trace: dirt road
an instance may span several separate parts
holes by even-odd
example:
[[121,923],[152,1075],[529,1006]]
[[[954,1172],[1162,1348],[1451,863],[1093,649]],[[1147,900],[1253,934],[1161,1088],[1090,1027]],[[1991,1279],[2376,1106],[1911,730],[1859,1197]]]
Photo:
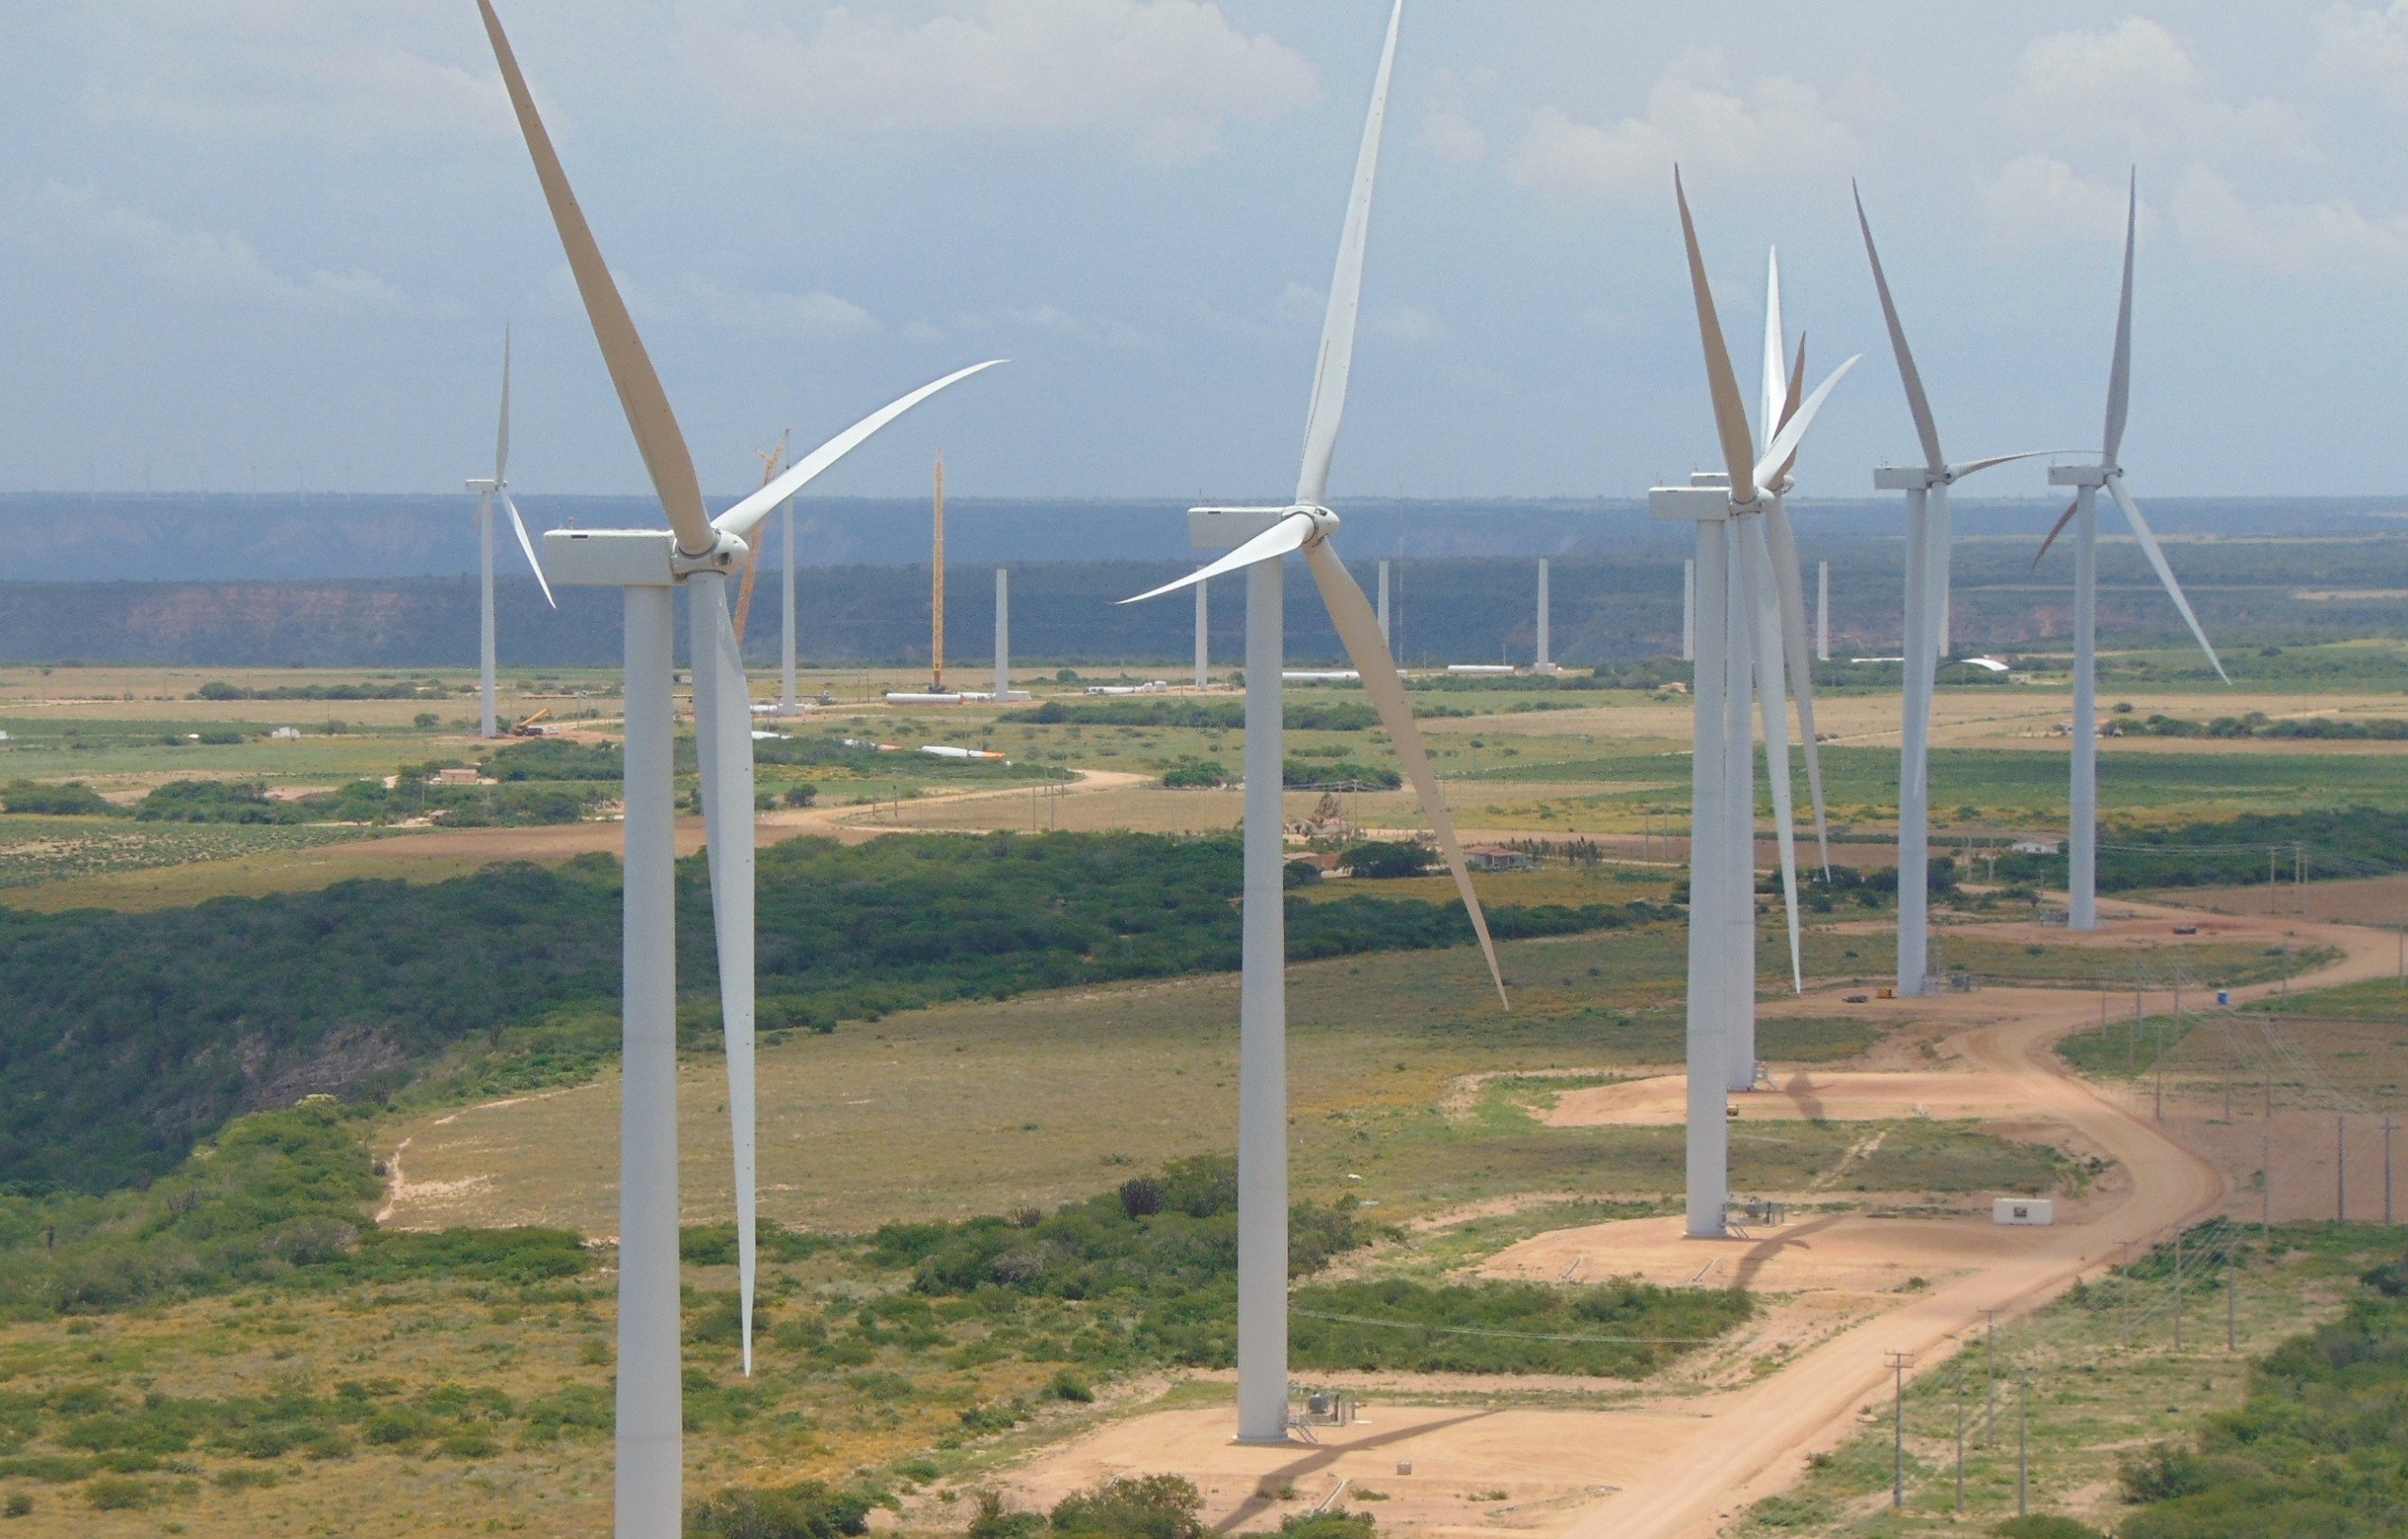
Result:
[[[1992,1308],[2011,1315],[2037,1308],[2083,1275],[2112,1261],[2124,1241],[2149,1242],[2214,1211],[2226,1196],[2220,1173],[2141,1119],[2093,1091],[2061,1066],[2050,1049],[2058,1039],[2096,1019],[2094,998],[2085,992],[1993,991],[1963,1001],[1913,1001],[1988,1012],[2008,1004],[2006,1018],[1972,1026],[1949,1040],[1978,1070],[2014,1087],[2017,1101],[2072,1127],[2120,1165],[2132,1182],[2126,1201],[2090,1224],[2054,1228],[2030,1250],[1914,1297],[1827,1341],[1753,1386],[1691,1404],[1699,1429],[1676,1449],[1663,1450],[1612,1496],[1586,1512],[1564,1531],[1573,1539],[1665,1539],[1712,1532],[1747,1504],[1794,1482],[1812,1454],[1836,1446],[1853,1429],[1859,1411],[1890,1393],[1885,1351],[1911,1351],[1926,1372]],[[2342,960],[2312,976],[2319,986],[2389,976],[2395,963],[2393,936],[2353,928],[2300,925],[2295,920],[2283,928],[2343,952]],[[2119,911],[2149,918],[2173,918],[2181,911],[2133,904]],[[2270,992],[2268,986],[2235,992],[2242,1000]]]
[[[2038,1307],[2133,1243],[2148,1243],[2219,1209],[2227,1194],[2218,1168],[2062,1069],[2052,1044],[2097,1019],[2097,994],[2083,990],[1989,989],[1969,995],[1844,1006],[1834,990],[1766,1007],[1767,1013],[1854,1014],[1940,1024],[1940,1068],[1918,1055],[1891,1073],[1814,1071],[1745,1107],[1740,1121],[1793,1117],[1828,1092],[1827,1116],[1893,1118],[1914,1109],[2065,1132],[2117,1164],[2117,1182],[2062,1210],[2054,1228],[1999,1229],[1980,1214],[1885,1220],[1862,1214],[1826,1214],[1745,1239],[1686,1240],[1676,1218],[1631,1220],[1541,1235],[1497,1255],[1482,1271],[1545,1281],[1638,1273],[1668,1283],[1748,1281],[1797,1294],[1749,1341],[1734,1343],[1674,1388],[1640,1388],[1611,1407],[1398,1404],[1379,1395],[1367,1422],[1321,1432],[1317,1446],[1235,1447],[1226,1403],[1114,1420],[1009,1471],[1000,1482],[1022,1506],[1043,1507],[1103,1475],[1177,1470],[1198,1483],[1208,1522],[1220,1531],[1264,1528],[1293,1512],[1263,1494],[1290,1487],[1315,1500],[1343,1481],[1383,1491],[1382,1526],[1406,1531],[1665,1539],[1714,1533],[1751,1502],[1792,1484],[1813,1454],[1837,1446],[1891,1390],[1885,1350],[1913,1351],[1916,1372],[1941,1365],[1993,1308],[2010,1318]],[[2199,918],[2202,940],[2331,945],[2342,959],[2311,976],[2322,986],[2391,976],[2398,944],[2389,932],[2263,918]],[[1615,1120],[1663,1120],[1670,1081],[1643,1080],[1565,1093],[1557,1109],[1565,1121],[1617,1110]],[[2120,903],[2096,938],[2052,933],[2055,945],[2135,946],[2197,916],[2169,908]],[[1795,1351],[1759,1379],[1748,1370],[1772,1350]],[[1985,928],[2001,939],[2040,938],[2003,925]],[[1478,1397],[1477,1381],[1455,1386],[1458,1396]],[[2235,991],[2244,1001],[2272,986]]]

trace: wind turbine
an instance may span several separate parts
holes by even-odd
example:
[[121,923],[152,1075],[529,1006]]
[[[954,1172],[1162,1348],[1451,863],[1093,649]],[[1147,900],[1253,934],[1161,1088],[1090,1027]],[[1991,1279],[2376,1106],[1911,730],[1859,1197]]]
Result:
[[1754,1074],[1753,748],[1749,707],[1759,703],[1783,865],[1794,983],[1799,984],[1796,876],[1782,678],[1804,679],[1800,704],[1811,699],[1811,667],[1805,666],[1802,607],[1782,597],[1802,585],[1794,552],[1776,553],[1787,525],[1781,504],[1798,447],[1824,402],[1857,360],[1848,358],[1802,401],[1803,357],[1783,372],[1776,263],[1768,289],[1765,413],[1770,425],[1760,440],[1751,431],[1709,287],[1685,193],[1676,169],[1675,188],[1725,473],[1694,475],[1689,486],[1655,488],[1649,496],[1654,517],[1694,523],[1696,533],[1693,796],[1687,1020],[1687,1233],[1717,1238],[1727,1232],[1727,1092],[1752,1084]]
[[1904,389],[1925,457],[1923,465],[1877,467],[1875,487],[1907,494],[1907,540],[1898,874],[1897,992],[1904,997],[1923,994],[1928,972],[1929,827],[1929,736],[1938,661],[1942,652],[1952,566],[1950,489],[1954,484],[1987,468],[2055,452],[2028,452],[1953,463],[1945,459],[1929,402],[1909,348],[1858,191],[1856,213]]
[[753,787],[749,693],[732,627],[727,583],[741,569],[749,536],[768,513],[904,410],[997,360],[960,371],[919,389],[844,431],[715,519],[706,516],[689,452],[662,388],[570,187],[490,1],[478,0],[483,21],[594,335],[670,526],[670,530],[552,530],[546,534],[553,570],[564,583],[622,588],[625,606],[623,1064],[614,1527],[621,1539],[669,1539],[682,1525],[682,1411],[675,1083],[675,992],[672,668],[675,587],[687,588],[696,724],[726,1055],[734,1162],[744,1367],[749,1374],[754,1272],[754,881]]
[[2133,537],[2220,679],[2232,683],[2175,577],[2161,546],[2125,484],[2119,453],[2129,410],[2132,302],[2137,205],[2135,174],[2128,188],[2128,217],[2118,316],[2113,351],[2101,452],[2097,465],[2051,467],[2049,484],[2075,487],[2074,500],[2043,542],[2034,566],[2070,521],[2075,525],[2075,652],[2068,858],[2068,928],[2080,932],[2096,928],[2097,773],[2096,712],[2097,543],[2096,494],[2102,485],[2123,513]]
[[480,553],[481,599],[480,666],[480,736],[489,739],[499,736],[496,706],[496,620],[494,595],[494,541],[493,510],[497,500],[508,514],[515,535],[549,604],[558,607],[524,524],[507,491],[506,466],[509,446],[510,371],[510,337],[506,326],[495,469],[491,479],[477,478],[467,481],[467,490],[481,494],[477,513]]
[[1247,576],[1246,615],[1239,1174],[1238,1441],[1278,1444],[1287,1440],[1287,1121],[1283,895],[1283,557],[1300,551],[1339,635],[1380,717],[1451,872],[1503,1004],[1505,993],[1496,952],[1399,675],[1370,606],[1330,543],[1339,519],[1323,504],[1351,367],[1376,166],[1402,8],[1397,0],[1387,27],[1330,289],[1294,500],[1279,507],[1192,509],[1191,527],[1202,541],[1241,532],[1235,549],[1182,579],[1122,602],[1134,603],[1244,568]]

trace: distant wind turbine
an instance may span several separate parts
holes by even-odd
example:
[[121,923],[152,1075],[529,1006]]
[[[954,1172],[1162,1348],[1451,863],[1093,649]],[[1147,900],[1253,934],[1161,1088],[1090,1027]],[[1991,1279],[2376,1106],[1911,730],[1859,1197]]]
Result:
[[1950,486],[1980,470],[2056,452],[2028,452],[1953,463],[1944,457],[1932,410],[1897,312],[1859,193],[1855,197],[1860,228],[1904,389],[1925,457],[1923,465],[1877,467],[1875,488],[1905,491],[1908,500],[1902,744],[1899,796],[1897,993],[1908,996],[1924,993],[1928,971],[1929,832],[1929,737],[1938,662],[1944,648],[1942,617],[1948,609],[1952,563]]
[[2138,546],[2220,678],[2232,683],[2175,577],[2157,538],[2127,487],[2119,455],[2129,410],[2133,284],[2137,206],[2135,174],[2128,188],[2128,217],[2118,315],[2113,351],[2101,452],[2097,465],[2052,467],[2050,484],[2075,487],[2074,500],[2043,541],[2034,567],[2070,521],[2075,527],[2075,653],[2068,859],[2068,926],[2076,931],[2096,928],[2097,774],[2096,706],[2097,546],[2096,492],[2103,485],[2122,512]]
[[494,506],[498,500],[509,517],[517,539],[549,604],[558,607],[525,526],[507,490],[506,473],[510,421],[510,338],[506,326],[495,467],[493,477],[467,480],[467,490],[481,494],[477,513],[480,556],[480,735],[487,739],[498,737],[496,619],[494,593]]
[[[1715,1238],[1727,1232],[1728,1172],[1727,1094],[1754,1083],[1755,925],[1753,896],[1754,799],[1751,706],[1759,706],[1782,857],[1794,987],[1801,986],[1793,813],[1788,774],[1788,722],[1782,700],[1783,674],[1801,681],[1800,705],[1812,699],[1802,622],[1802,583],[1793,547],[1778,555],[1774,523],[1786,534],[1782,504],[1797,452],[1821,406],[1857,360],[1851,357],[1803,399],[1803,354],[1784,372],[1776,265],[1768,289],[1764,436],[1752,433],[1713,298],[1678,171],[1675,187],[1717,429],[1727,470],[1692,476],[1691,485],[1651,490],[1652,516],[1695,525],[1695,647],[1687,1022],[1687,1233]],[[1811,744],[1811,706],[1800,721]]]
[[624,748],[623,1029],[614,1525],[620,1539],[669,1539],[682,1529],[682,1402],[677,1172],[673,720],[673,590],[687,588],[696,729],[727,1067],[737,1219],[743,1365],[750,1373],[754,1282],[754,798],[749,693],[731,620],[727,581],[739,573],[751,535],[767,515],[904,410],[993,362],[964,369],[915,390],[835,436],[715,519],[706,516],[690,455],[667,398],[567,181],[490,1],[478,0],[483,23],[585,309],[671,529],[547,531],[545,547],[562,583],[622,588],[625,607]]
[[1506,997],[1496,952],[1407,698],[1373,611],[1330,543],[1339,520],[1324,504],[1352,361],[1377,157],[1403,6],[1397,0],[1386,30],[1328,299],[1295,499],[1282,507],[1193,509],[1190,525],[1209,532],[1234,528],[1245,536],[1230,552],[1179,580],[1121,602],[1134,603],[1244,568],[1247,575],[1239,1159],[1238,1440],[1246,1443],[1286,1442],[1288,1222],[1283,818],[1283,557],[1301,551],[1335,627],[1397,751],[1465,904],[1502,1004]]

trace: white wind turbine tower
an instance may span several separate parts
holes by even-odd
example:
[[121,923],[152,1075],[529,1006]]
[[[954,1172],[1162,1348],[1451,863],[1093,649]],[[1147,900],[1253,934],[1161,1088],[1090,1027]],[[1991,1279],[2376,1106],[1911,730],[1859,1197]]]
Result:
[[2136,175],[2128,190],[2128,219],[2117,324],[2113,350],[2102,446],[2097,465],[2051,467],[2050,484],[2075,487],[2074,500],[2045,539],[2034,566],[2070,520],[2075,526],[2075,647],[2068,855],[2068,926],[2079,932],[2096,928],[2097,778],[2096,707],[2097,543],[2096,494],[2102,485],[2124,514],[2133,537],[2211,665],[2228,686],[2230,680],[2176,579],[2162,547],[2125,484],[2125,472],[2118,458],[2129,409],[2136,209]]
[[1294,501],[1279,507],[1193,509],[1190,531],[1199,546],[1235,548],[1189,576],[1123,602],[1133,603],[1244,568],[1247,577],[1239,1160],[1238,1439],[1250,1444],[1286,1441],[1288,1214],[1283,888],[1283,557],[1301,551],[1331,620],[1390,738],[1451,872],[1502,1001],[1506,998],[1496,953],[1399,674],[1370,606],[1329,543],[1339,520],[1323,503],[1352,361],[1374,178],[1403,1],[1397,0],[1386,31],[1329,295]]
[[1875,470],[1875,487],[1907,494],[1904,663],[1899,808],[1897,992],[1907,997],[1924,993],[1928,974],[1929,819],[1928,759],[1931,715],[1951,579],[1951,486],[1983,469],[2052,452],[2031,452],[1951,463],[1942,452],[1933,412],[1904,332],[1859,194],[1856,205],[1862,237],[1905,392],[1925,458],[1920,466],[1881,466]]
[[496,618],[494,594],[494,506],[498,500],[510,518],[517,539],[549,604],[558,607],[525,526],[507,490],[506,465],[509,446],[510,341],[506,326],[495,469],[492,479],[475,478],[465,483],[467,490],[481,494],[477,513],[480,554],[480,736],[488,739],[498,737]]
[[1753,436],[1713,301],[1686,198],[1676,172],[1676,192],[1725,473],[1695,475],[1689,486],[1656,488],[1649,494],[1653,516],[1696,525],[1693,796],[1687,1020],[1687,1232],[1701,1238],[1724,1235],[1728,1195],[1726,1095],[1754,1082],[1753,751],[1750,706],[1759,702],[1783,869],[1794,984],[1799,984],[1797,893],[1783,674],[1800,684],[1801,725],[1811,745],[1811,672],[1804,647],[1801,580],[1782,504],[1797,451],[1826,398],[1857,360],[1849,358],[1801,402],[1803,349],[1795,373],[1782,374],[1777,271],[1768,290],[1766,436]]
[[729,1086],[745,1370],[749,1374],[755,1255],[753,1087],[754,957],[753,788],[749,693],[732,627],[726,582],[740,570],[749,534],[780,504],[901,412],[989,362],[927,385],[848,429],[713,520],[706,516],[689,453],[666,396],[573,194],[489,0],[479,8],[584,307],[671,529],[547,532],[553,570],[564,583],[622,588],[625,605],[623,1055],[614,1532],[622,1539],[673,1539],[682,1525],[682,1409],[676,1130],[673,720],[673,591],[687,588],[696,722]]

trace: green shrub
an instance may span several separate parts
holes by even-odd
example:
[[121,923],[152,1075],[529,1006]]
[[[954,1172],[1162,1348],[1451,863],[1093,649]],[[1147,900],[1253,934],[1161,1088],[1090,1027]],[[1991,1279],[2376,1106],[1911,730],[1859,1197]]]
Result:
[[0,812],[14,815],[70,816],[120,816],[123,810],[109,802],[81,781],[49,785],[18,779],[0,790]]
[[1277,1532],[1284,1539],[1374,1539],[1376,1525],[1372,1515],[1338,1508],[1327,1512],[1292,1515],[1283,1521]]
[[683,1529],[693,1539],[833,1539],[866,1532],[869,1499],[857,1493],[837,1491],[821,1482],[808,1481],[779,1488],[728,1487],[689,1506]]
[[1990,1532],[2004,1539],[2106,1539],[2099,1531],[2070,1518],[2053,1515],[2033,1515],[2006,1520],[1993,1527]]
[[1054,1508],[1050,1517],[1054,1533],[1062,1536],[1091,1536],[1095,1539],[1200,1539],[1205,1531],[1199,1519],[1202,1499],[1196,1487],[1184,1478],[1166,1474],[1136,1477],[1113,1477],[1070,1495]]
[[116,1476],[99,1476],[88,1482],[85,1488],[86,1500],[95,1509],[104,1511],[136,1510],[150,1505],[156,1494],[156,1488],[151,1483]]

